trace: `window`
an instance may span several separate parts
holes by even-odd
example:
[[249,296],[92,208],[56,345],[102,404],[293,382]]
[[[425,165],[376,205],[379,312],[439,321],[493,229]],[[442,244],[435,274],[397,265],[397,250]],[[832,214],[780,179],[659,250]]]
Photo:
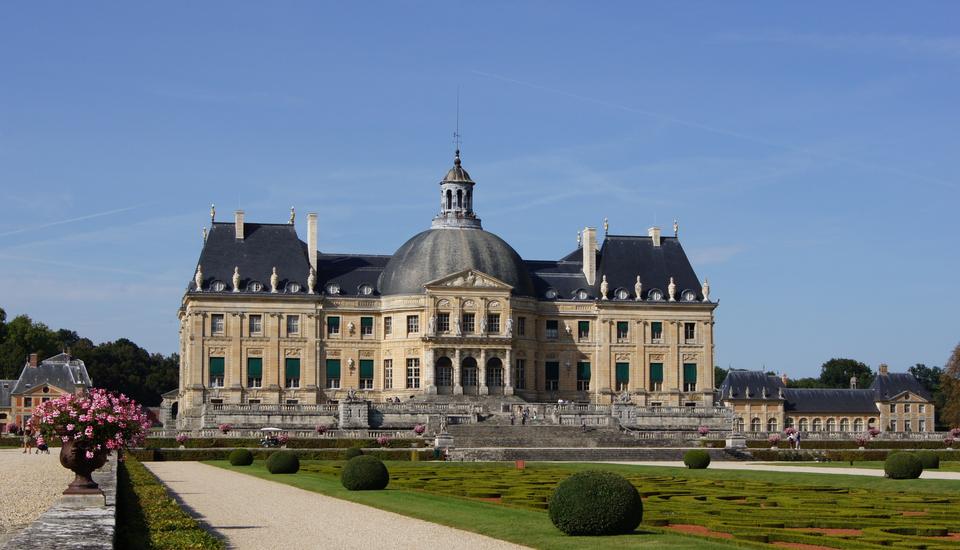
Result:
[[616,324],[616,337],[618,342],[622,342],[627,341],[629,334],[629,323],[626,321],[618,321]]
[[590,321],[578,321],[578,338],[580,341],[589,340],[590,334]]
[[340,293],[340,288],[338,284],[333,283],[326,285],[326,291],[327,293],[332,295],[336,295]]
[[855,419],[853,424],[854,428],[854,432],[862,432],[864,429],[864,424],[862,419]]
[[392,333],[392,317],[385,317],[384,320],[384,334],[387,335],[391,335]]
[[300,388],[300,358],[286,358],[284,363],[285,381],[285,387],[290,388]]
[[250,335],[258,335],[262,334],[263,330],[262,319],[262,315],[256,314],[250,314],[248,321],[248,327]]
[[836,423],[835,419],[832,418],[827,420],[826,425],[826,431],[828,432],[832,432],[836,431]]
[[621,288],[616,291],[616,298],[620,300],[625,300],[629,299],[630,295],[629,291],[625,289]]
[[300,319],[299,315],[289,315],[286,317],[287,331],[287,335],[295,335],[299,334],[300,330]]
[[918,411],[920,414],[924,414],[925,412],[925,404],[918,404]]
[[685,290],[682,294],[682,300],[688,302],[692,302],[696,300],[696,294],[694,291],[690,290]]
[[792,427],[794,427],[795,421],[793,417],[787,417],[785,420],[785,428]]
[[557,291],[554,289],[550,288],[545,291],[545,297],[550,300],[551,300],[555,299],[558,295]]
[[226,284],[222,281],[217,280],[213,282],[211,286],[211,290],[217,292],[221,292],[225,290],[226,288]]
[[890,420],[888,430],[892,432],[896,432],[897,430],[897,424],[896,420]]
[[907,432],[911,432],[912,430],[912,421],[910,420],[905,420],[904,423],[904,431]]
[[769,418],[767,422],[767,432],[771,432],[772,433],[778,432],[778,424],[777,419],[773,418]]
[[251,357],[247,359],[247,387],[252,388],[258,388],[262,387],[262,358],[255,358]]
[[545,390],[558,390],[559,382],[559,362],[547,361],[549,362],[545,362]]
[[475,361],[468,362],[464,361],[461,373],[461,381],[463,386],[469,386],[471,387],[478,386],[478,369]]
[[392,359],[383,359],[384,373],[384,389],[392,389],[393,383],[393,378]]
[[525,324],[526,318],[521,316],[517,318],[517,328],[516,326],[518,336],[525,336]]
[[889,406],[889,412],[893,414],[897,413],[896,412],[896,405],[895,403],[891,403]]
[[653,342],[661,342],[663,338],[663,327],[662,322],[657,321],[651,323],[651,338]]
[[911,404],[909,403],[905,403],[903,406],[903,412],[906,413],[910,413],[911,411]]
[[446,365],[442,365],[438,363],[436,367],[436,385],[439,387],[453,387],[452,367],[448,364]]
[[340,389],[340,359],[326,359],[326,389]]
[[558,330],[559,322],[556,320],[546,320],[545,329],[545,337],[548,339],[554,339],[554,340],[558,338],[559,328]]
[[697,381],[697,365],[693,363],[683,363],[683,391],[688,392],[696,391]]
[[653,301],[663,301],[663,294],[661,290],[657,289],[652,289],[648,294],[648,300]]
[[840,420],[839,427],[839,431],[844,433],[849,432],[849,420],[845,418],[844,418]]
[[406,371],[407,383],[406,387],[409,389],[415,389],[420,387],[420,362],[419,358],[408,358],[406,361],[407,366]]
[[760,418],[755,417],[751,419],[750,426],[750,431],[753,432],[757,432],[761,431],[761,422]]
[[629,388],[629,363],[623,362],[617,362],[615,365],[615,382],[617,391],[627,391]]
[[366,336],[373,336],[373,329],[374,321],[373,317],[361,317],[360,322],[360,330],[361,337]]
[[927,431],[926,430],[926,420],[924,419],[919,419],[918,422],[918,431],[923,432]]
[[373,287],[368,284],[364,284],[359,287],[359,294],[362,295],[369,296],[367,295],[372,295],[373,291]]
[[695,327],[695,323],[689,322],[685,322],[684,325],[684,337],[686,343],[694,343],[696,334]]
[[463,313],[463,333],[475,333],[475,313]]
[[31,397],[24,397],[23,399],[24,407],[32,407],[33,405],[33,398]]
[[499,313],[489,313],[487,316],[487,330],[489,334],[500,334],[500,317],[501,317]]
[[340,316],[332,316],[327,318],[327,332],[328,336],[336,335],[340,334]]
[[359,364],[359,389],[373,389],[374,373],[374,364],[373,360],[360,359]]
[[590,362],[577,362],[577,391],[589,391],[590,379],[591,374],[590,369]]
[[300,284],[296,282],[289,282],[286,286],[286,292],[289,293],[296,293],[300,292],[301,288]]
[[262,291],[263,287],[262,283],[261,283],[257,281],[250,281],[247,286],[247,290],[251,292],[258,292]]
[[211,330],[212,334],[223,334],[225,329],[225,320],[223,314],[211,314]]
[[419,316],[415,315],[408,315],[406,319],[407,321],[407,331],[408,335],[411,334],[419,333]]
[[222,357],[209,357],[209,387],[223,387],[224,383],[225,359]]
[[513,382],[517,389],[525,389],[525,359],[515,359],[516,368]]
[[297,399],[286,399],[285,402],[286,405],[295,405],[299,404],[299,400]]
[[649,387],[650,391],[662,391],[663,375],[663,363],[650,363],[650,383]]
[[579,289],[574,293],[574,297],[579,300],[584,300],[588,299],[589,296],[586,290],[580,289]]
[[437,324],[436,329],[438,333],[448,333],[450,329],[450,313],[440,313],[437,317]]
[[815,418],[812,423],[812,431],[817,432],[823,431],[822,430],[822,420],[818,418]]
[[500,366],[496,366],[488,364],[486,371],[486,385],[490,387],[503,387],[503,368]]
[[805,418],[801,418],[799,421],[798,429],[802,432],[808,431],[808,420]]

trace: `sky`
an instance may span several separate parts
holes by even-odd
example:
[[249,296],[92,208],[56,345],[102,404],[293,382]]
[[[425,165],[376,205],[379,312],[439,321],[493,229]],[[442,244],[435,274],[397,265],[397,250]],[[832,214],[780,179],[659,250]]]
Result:
[[504,237],[525,259],[556,259],[575,249],[577,230],[609,219],[612,234],[646,234],[648,226],[680,223],[680,237],[700,279],[709,278],[716,309],[716,364],[814,377],[830,357],[848,357],[902,371],[912,364],[943,365],[958,340],[960,191],[957,163],[960,146],[960,7],[955,3],[808,2],[794,5],[764,2],[404,2],[5,3],[0,8],[0,308],[101,341],[129,338],[153,352],[176,352],[178,307],[198,257],[211,203],[225,222],[241,207],[251,222],[284,222],[295,205],[302,239],[308,211],[319,213],[319,248],[325,252],[390,253],[428,225],[436,209],[436,184],[451,165],[458,96],[463,163],[477,183],[474,206],[486,229]]

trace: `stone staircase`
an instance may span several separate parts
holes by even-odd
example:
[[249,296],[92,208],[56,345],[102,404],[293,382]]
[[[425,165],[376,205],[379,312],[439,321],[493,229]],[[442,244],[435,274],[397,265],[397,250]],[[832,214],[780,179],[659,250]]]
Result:
[[681,441],[660,441],[653,439],[639,440],[631,434],[623,433],[616,427],[595,426],[584,431],[578,426],[564,426],[549,424],[543,424],[511,425],[501,419],[490,419],[476,424],[448,425],[448,432],[454,439],[454,447],[459,448],[482,448],[491,447],[514,448],[545,448],[549,447],[578,448],[607,448],[675,446],[685,444]]
[[[649,461],[680,461],[690,448],[617,447],[569,448],[543,447],[503,448],[464,448],[458,447],[450,450],[449,461],[514,461],[518,460],[537,461],[558,461],[591,462],[605,461],[618,462]],[[751,458],[749,453],[724,449],[705,449],[710,455],[712,460],[745,460]]]

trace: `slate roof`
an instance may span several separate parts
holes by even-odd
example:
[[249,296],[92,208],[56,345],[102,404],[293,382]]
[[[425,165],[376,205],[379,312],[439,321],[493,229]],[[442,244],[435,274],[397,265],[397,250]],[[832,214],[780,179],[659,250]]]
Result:
[[9,408],[11,405],[11,392],[17,380],[0,380],[0,408]]
[[784,388],[785,412],[806,413],[856,413],[879,414],[875,400],[877,395],[870,389],[814,389]]
[[731,370],[726,376],[718,391],[721,400],[736,399],[763,399],[764,389],[766,390],[767,399],[778,399],[780,392],[784,387],[780,377],[768,375],[761,371]]
[[877,374],[870,388],[877,393],[881,400],[885,400],[893,397],[905,391],[908,391],[920,396],[929,401],[932,401],[932,396],[911,373],[888,373],[886,374]]
[[71,392],[75,391],[77,385],[80,381],[89,388],[93,385],[83,361],[71,357],[67,354],[62,353],[40,362],[35,368],[26,363],[15,385],[10,390],[11,395],[24,393],[38,386],[49,385]]

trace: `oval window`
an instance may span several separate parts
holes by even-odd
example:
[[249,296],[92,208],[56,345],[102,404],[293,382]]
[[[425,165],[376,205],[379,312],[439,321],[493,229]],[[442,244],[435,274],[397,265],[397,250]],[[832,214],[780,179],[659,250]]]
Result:
[[300,291],[301,289],[300,284],[295,282],[289,282],[286,289],[288,293],[296,293]]
[[216,280],[218,281],[214,281],[211,285],[211,290],[215,291],[216,292],[221,292],[225,290],[226,288],[226,284],[222,281]]
[[364,284],[359,287],[359,293],[362,295],[371,295],[373,292],[373,287],[368,284]]
[[340,288],[338,284],[333,283],[326,285],[326,291],[328,294],[335,295],[340,293]]
[[545,295],[547,299],[555,299],[557,296],[557,291],[551,288],[546,290]]
[[628,291],[625,289],[621,288],[617,290],[616,295],[617,299],[624,300],[628,299],[630,295]]
[[662,301],[663,297],[663,292],[658,289],[652,289],[648,294],[648,299],[652,301]]
[[683,301],[692,302],[696,300],[696,294],[697,293],[692,290],[685,290],[682,294],[682,299]]
[[262,291],[263,287],[263,286],[260,282],[256,281],[251,281],[248,285],[248,290],[252,292],[258,292]]

